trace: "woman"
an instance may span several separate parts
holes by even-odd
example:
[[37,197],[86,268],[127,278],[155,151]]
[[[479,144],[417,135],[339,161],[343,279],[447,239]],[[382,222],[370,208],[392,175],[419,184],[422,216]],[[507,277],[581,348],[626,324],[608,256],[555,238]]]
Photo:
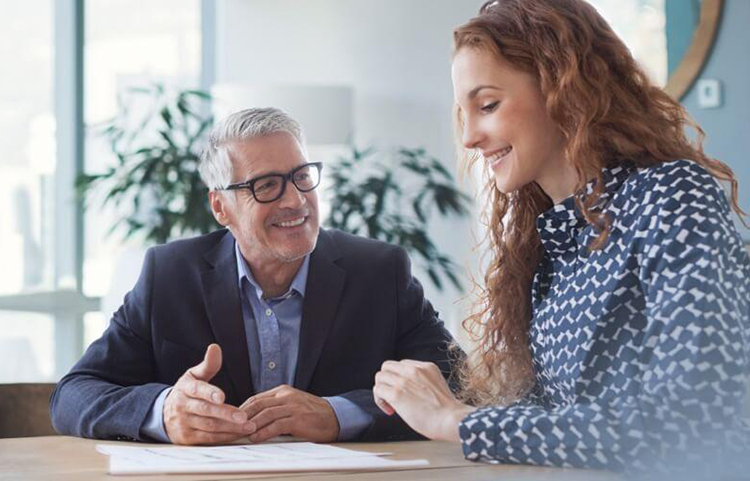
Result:
[[482,162],[488,169],[490,262],[475,312],[464,324],[479,346],[460,369],[463,391],[458,398],[449,390],[436,367],[416,361],[386,362],[376,377],[375,396],[383,411],[399,414],[413,429],[430,438],[461,442],[466,458],[485,461],[630,470],[687,466],[692,459],[716,459],[725,467],[735,466],[750,449],[750,428],[740,418],[750,358],[750,261],[732,221],[731,208],[715,178],[731,185],[731,207],[743,218],[737,202],[737,182],[728,166],[707,156],[687,139],[683,129],[691,124],[683,108],[648,80],[625,46],[593,8],[581,0],[501,0],[483,5],[478,16],[454,31],[455,49],[452,70],[459,133],[471,163]]

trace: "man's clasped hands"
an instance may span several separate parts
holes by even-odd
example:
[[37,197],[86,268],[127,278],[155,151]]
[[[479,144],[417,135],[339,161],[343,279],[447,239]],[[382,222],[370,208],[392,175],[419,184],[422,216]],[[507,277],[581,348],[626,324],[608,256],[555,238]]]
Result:
[[173,444],[214,444],[231,442],[247,436],[253,442],[261,442],[277,436],[286,434],[316,442],[335,442],[339,432],[337,417],[331,405],[324,399],[285,385],[254,395],[238,407],[224,403],[225,395],[221,389],[208,383],[220,370],[222,363],[222,352],[218,345],[210,344],[202,362],[186,371],[172,388],[165,401],[163,412],[165,431]]

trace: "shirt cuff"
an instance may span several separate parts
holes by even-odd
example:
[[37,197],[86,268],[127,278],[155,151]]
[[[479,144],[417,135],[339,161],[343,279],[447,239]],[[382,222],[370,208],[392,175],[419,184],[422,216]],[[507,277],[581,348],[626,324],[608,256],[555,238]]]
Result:
[[165,400],[171,389],[170,387],[163,390],[155,400],[143,424],[140,429],[140,435],[151,439],[158,442],[169,443],[171,442],[166,433],[163,420],[163,409]]
[[339,426],[339,433],[336,441],[348,441],[356,439],[363,431],[369,427],[373,420],[373,417],[355,403],[343,397],[337,396],[332,397],[323,397],[332,407],[337,418]]

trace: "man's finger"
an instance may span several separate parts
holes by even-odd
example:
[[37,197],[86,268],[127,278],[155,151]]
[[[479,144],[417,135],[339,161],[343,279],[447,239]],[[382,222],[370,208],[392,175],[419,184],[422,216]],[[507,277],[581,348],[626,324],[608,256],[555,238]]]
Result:
[[204,381],[192,379],[185,379],[182,384],[181,388],[188,397],[201,399],[216,404],[221,404],[224,402],[225,396],[221,389]]
[[292,416],[291,408],[287,405],[282,405],[265,408],[254,416],[248,419],[248,422],[253,423],[258,431],[259,430],[279,419]]
[[251,403],[257,400],[267,398],[272,398],[276,397],[284,391],[288,391],[292,392],[296,390],[287,385],[281,385],[276,387],[260,393],[256,394],[245,401],[240,407],[240,409],[244,409],[246,407]]
[[293,434],[293,417],[285,417],[277,420],[262,429],[258,430],[254,434],[250,435],[250,440],[256,443],[263,442],[274,437],[285,434]]
[[282,399],[275,397],[269,397],[257,398],[257,397],[249,400],[240,407],[247,415],[248,419],[251,419],[263,410],[268,408],[287,404],[287,400]]
[[217,418],[229,422],[243,424],[247,419],[247,414],[231,405],[221,404],[215,404],[196,398],[189,398],[185,404],[185,411],[199,416]]
[[193,430],[186,436],[189,440],[188,444],[200,444],[207,445],[224,444],[232,442],[246,436],[238,433],[215,433],[198,430]]
[[197,379],[204,381],[208,381],[216,375],[220,369],[222,364],[222,352],[220,346],[217,344],[210,344],[207,349],[203,361],[199,364],[189,369],[188,372]]
[[252,430],[246,428],[248,423],[238,423],[230,422],[220,419],[195,415],[191,415],[186,416],[185,423],[189,428],[201,431],[215,433],[235,433],[245,436],[256,431],[255,426],[252,424]]

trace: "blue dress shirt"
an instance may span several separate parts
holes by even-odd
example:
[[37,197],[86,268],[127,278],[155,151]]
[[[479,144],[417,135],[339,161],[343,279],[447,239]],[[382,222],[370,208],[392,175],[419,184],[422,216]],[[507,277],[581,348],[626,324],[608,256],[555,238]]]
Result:
[[[254,390],[257,394],[284,384],[292,385],[296,370],[302,310],[309,266],[309,255],[305,257],[287,292],[275,298],[263,298],[262,289],[253,276],[236,243],[235,244],[239,285],[241,296],[242,315],[244,323]],[[337,441],[343,441],[355,439],[372,421],[371,416],[354,403],[342,397],[335,396],[323,398],[332,406],[340,427]],[[163,423],[163,410],[164,402],[171,388],[167,388],[157,397],[141,429],[141,433],[158,441],[169,442]]]

